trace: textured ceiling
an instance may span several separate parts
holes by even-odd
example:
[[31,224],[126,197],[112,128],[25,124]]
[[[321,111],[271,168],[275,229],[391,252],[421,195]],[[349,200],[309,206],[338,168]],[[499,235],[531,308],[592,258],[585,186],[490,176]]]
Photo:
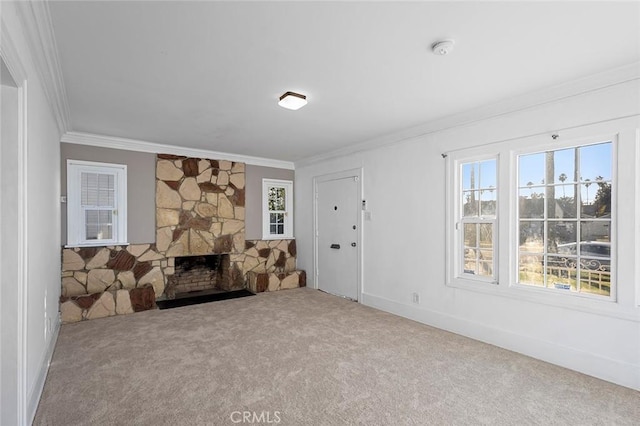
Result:
[[[74,131],[94,133],[188,147],[293,161],[303,159],[429,122],[439,118],[640,60],[640,3],[636,2],[231,2],[54,2],[50,5]],[[279,95],[290,90],[306,94],[310,104],[298,111],[288,111],[276,105]],[[430,44],[442,38],[455,38],[455,50],[447,57],[431,55]]]

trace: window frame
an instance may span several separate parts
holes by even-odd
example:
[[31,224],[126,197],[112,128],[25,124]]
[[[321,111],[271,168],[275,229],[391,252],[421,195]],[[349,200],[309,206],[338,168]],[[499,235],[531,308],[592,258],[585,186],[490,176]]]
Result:
[[[294,219],[293,210],[293,181],[267,178],[262,178],[262,240],[294,239],[293,230],[293,223]],[[269,189],[275,187],[285,189],[285,211],[273,211],[269,210]],[[284,234],[272,234],[270,231],[270,213],[284,213]]]
[[[67,159],[67,242],[66,247],[83,247],[117,245],[128,245],[127,232],[127,165]],[[81,176],[82,172],[109,174],[114,175],[114,208],[112,233],[113,238],[96,240],[86,238],[86,230],[84,210],[81,204]]]
[[[518,189],[517,155],[608,142],[612,142],[612,206],[617,204],[619,165],[619,140],[621,133],[627,140],[634,131],[623,121],[581,127],[563,132],[563,141],[552,139],[550,133],[527,136],[453,150],[445,153],[445,196],[446,208],[445,225],[446,239],[445,266],[446,286],[482,293],[497,295],[517,300],[623,317],[629,313],[618,313],[619,282],[618,247],[620,240],[618,233],[618,208],[612,208],[611,247],[611,288],[610,297],[542,288],[516,283],[518,271],[517,251],[518,247],[517,199]],[[466,162],[482,161],[489,158],[497,158],[498,190],[497,216],[496,227],[498,235],[494,236],[496,255],[495,269],[499,279],[494,283],[471,279],[467,276],[458,276],[459,243],[456,225],[461,199],[457,194],[461,191],[459,165]]]
[[[609,302],[617,302],[617,251],[618,241],[617,234],[618,218],[617,198],[618,140],[618,134],[610,134],[608,135],[598,135],[569,140],[563,142],[557,141],[534,145],[524,148],[511,150],[510,164],[512,188],[510,192],[512,214],[509,218],[513,235],[509,249],[514,260],[511,265],[511,277],[509,285],[511,288],[543,294],[551,294],[566,298],[578,298]],[[518,196],[519,184],[519,156],[596,145],[611,142],[611,203],[610,236],[610,292],[608,296],[587,293],[568,291],[561,289],[524,284],[519,282],[519,200]],[[548,220],[547,216],[546,197],[545,199],[545,211],[542,223]],[[581,184],[577,181],[578,191]],[[581,222],[579,216],[575,221]],[[545,248],[543,255],[547,253]]]
[[[462,278],[475,281],[488,282],[492,284],[498,284],[498,279],[497,238],[499,234],[497,225],[498,219],[499,193],[499,186],[497,185],[499,176],[498,168],[499,164],[497,156],[491,156],[487,158],[462,161],[457,161],[458,186],[456,186],[458,202],[458,205],[456,230],[459,234],[457,243],[458,245],[456,258],[458,265],[456,269],[458,278]],[[494,159],[496,167],[495,174],[496,186],[493,191],[496,191],[496,199],[495,214],[487,216],[482,215],[482,188],[477,189],[480,193],[479,203],[480,211],[478,216],[464,216],[464,210],[463,195],[465,191],[463,187],[463,166],[467,164],[480,164]],[[468,224],[488,224],[492,225],[492,276],[466,273],[464,267],[464,255],[465,251],[464,236],[464,227]],[[475,239],[479,239],[478,233]],[[478,240],[475,244],[479,245]]]
[[[446,215],[447,223],[447,285],[455,287],[467,288],[482,287],[495,287],[499,282],[500,249],[499,245],[500,227],[500,172],[501,168],[499,152],[491,150],[489,151],[476,148],[471,148],[467,150],[452,153],[447,156],[447,196],[447,211]],[[463,217],[463,210],[462,165],[472,163],[480,163],[489,160],[496,160],[496,212],[493,218],[479,216],[470,220]],[[493,239],[493,276],[486,276],[464,273],[464,223],[491,223],[493,227],[492,235]]]
[[[547,130],[528,135],[514,130],[496,142],[483,137],[462,140],[451,150],[443,152],[445,185],[444,198],[446,203],[445,228],[445,285],[463,296],[465,291],[512,299],[515,307],[530,303],[560,309],[566,309],[637,322],[640,305],[640,284],[637,264],[633,260],[640,258],[640,246],[633,231],[639,229],[638,224],[622,219],[639,213],[640,202],[633,199],[635,194],[640,194],[640,189],[633,190],[627,183],[640,181],[640,173],[635,166],[640,158],[640,138],[637,115],[589,124],[581,124],[559,131]],[[611,299],[602,296],[594,297],[550,291],[523,285],[512,285],[518,269],[513,250],[509,249],[517,240],[514,209],[517,202],[512,195],[516,193],[517,175],[512,159],[516,154],[607,141],[613,142],[612,201],[617,207],[613,213],[612,238],[615,242],[612,248],[612,284]],[[455,178],[454,159],[479,157],[490,152],[499,154],[501,195],[498,226],[500,234],[498,244],[499,274],[500,280],[498,285],[483,284],[455,278],[453,256],[455,215],[453,189]]]

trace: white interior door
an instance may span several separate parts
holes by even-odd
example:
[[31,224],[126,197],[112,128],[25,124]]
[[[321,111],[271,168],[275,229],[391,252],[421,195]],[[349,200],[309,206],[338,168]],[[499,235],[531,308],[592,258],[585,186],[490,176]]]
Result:
[[317,182],[316,220],[317,268],[316,282],[320,290],[336,295],[358,300],[359,242],[359,179],[356,175],[342,178]]

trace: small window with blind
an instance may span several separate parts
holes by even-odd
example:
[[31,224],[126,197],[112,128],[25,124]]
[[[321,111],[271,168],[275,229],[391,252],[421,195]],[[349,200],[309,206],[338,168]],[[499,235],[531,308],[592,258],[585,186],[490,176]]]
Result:
[[126,225],[126,181],[127,165],[101,163],[73,160],[67,160],[67,246],[96,246],[120,244],[127,244]]

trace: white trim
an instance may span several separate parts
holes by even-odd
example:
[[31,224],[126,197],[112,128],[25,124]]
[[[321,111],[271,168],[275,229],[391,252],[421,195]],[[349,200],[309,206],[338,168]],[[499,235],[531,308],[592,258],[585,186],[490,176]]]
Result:
[[292,170],[295,168],[294,163],[289,161],[280,160],[214,151],[171,145],[139,140],[87,133],[77,132],[67,132],[61,136],[61,142],[83,145],[157,154],[168,154],[199,158],[207,158],[240,162],[252,165]]
[[[358,192],[357,197],[359,204],[363,200],[363,176],[364,172],[363,168],[356,168],[313,177],[313,254],[313,272],[312,270],[313,283],[312,288],[318,289],[318,276],[319,272],[318,259],[318,246],[319,242],[318,235],[318,185],[319,183],[351,177],[355,177],[358,181],[359,185],[357,185]],[[363,218],[361,206],[359,205],[358,210],[361,214],[358,215],[357,224],[357,285],[357,301],[360,302],[363,296],[363,232]]]
[[[445,231],[446,239],[445,243],[446,285],[452,287],[468,289],[472,289],[477,286],[484,286],[488,288],[495,287],[500,284],[500,218],[501,214],[500,209],[502,204],[500,192],[501,184],[500,174],[502,167],[500,154],[498,150],[479,149],[474,147],[467,150],[455,151],[447,155],[445,169],[447,174],[445,178],[446,189],[445,194],[446,203],[445,210]],[[493,227],[494,246],[493,251],[493,277],[467,275],[462,272],[463,229],[458,229],[464,226],[465,219],[461,214],[462,209],[461,200],[461,164],[487,161],[496,160],[496,208],[495,218],[489,219],[481,218],[471,219],[470,223],[491,223]]]
[[29,280],[28,233],[27,215],[28,209],[28,109],[28,87],[27,80],[23,79],[20,87],[18,96],[20,112],[18,167],[17,179],[18,193],[17,207],[18,211],[18,234],[17,249],[19,254],[18,277],[19,292],[18,301],[20,305],[18,324],[19,348],[18,353],[20,376],[19,384],[22,383],[22,389],[18,388],[20,400],[20,415],[24,421],[27,414],[27,389],[28,341],[27,337],[28,309],[28,300],[27,287]]
[[401,303],[379,296],[363,293],[362,304],[388,312],[444,330],[487,343],[589,375],[633,389],[640,390],[640,369],[636,365],[605,357],[533,337],[496,328],[445,313]]
[[19,18],[23,25],[28,43],[47,99],[55,118],[60,134],[70,129],[70,113],[60,61],[58,55],[58,50],[49,7],[47,1],[20,1],[16,3]]
[[[511,171],[512,194],[510,193],[513,216],[508,218],[512,223],[513,238],[510,242],[509,248],[515,261],[511,265],[509,285],[514,288],[527,288],[534,292],[556,293],[563,296],[570,296],[607,302],[617,302],[618,280],[617,246],[619,245],[617,232],[618,226],[617,190],[618,186],[617,173],[619,163],[617,157],[618,133],[612,134],[605,133],[592,136],[580,137],[563,141],[540,139],[529,146],[511,150],[509,167]],[[611,205],[613,212],[610,231],[611,245],[610,261],[611,263],[610,292],[609,296],[605,296],[574,292],[566,293],[562,290],[558,290],[548,287],[539,287],[519,282],[518,271],[519,265],[518,254],[519,209],[517,192],[519,187],[518,157],[519,156],[573,148],[578,148],[603,143],[612,143],[611,181],[612,185],[611,194],[612,194]],[[568,219],[580,222],[582,217]],[[546,215],[543,222],[547,221]]]
[[27,93],[27,75],[4,22],[0,22],[0,56],[9,70],[18,90],[18,164],[16,180],[18,196],[16,203],[18,214],[16,250],[18,254],[18,315],[17,320],[18,336],[18,357],[17,361],[18,379],[17,383],[18,407],[17,420],[20,425],[27,424],[27,350],[27,284],[28,280],[27,247],[27,225],[26,221],[27,207],[27,181],[28,177],[27,168],[27,128],[27,104],[28,98]]
[[332,151],[315,156],[308,157],[294,162],[297,168],[306,166],[331,159],[386,146],[390,146],[416,139],[438,132],[482,121],[496,117],[558,101],[626,82],[640,79],[640,62],[635,62],[627,65],[602,72],[597,74],[574,80],[542,90],[537,90],[467,111],[455,114],[398,132],[374,138]]
[[33,387],[29,393],[26,417],[29,421],[26,424],[32,424],[35,417],[39,402],[43,392],[46,379],[49,369],[60,330],[60,323],[59,316],[56,316],[53,331],[49,340],[47,349],[41,361],[35,381]]
[[[294,196],[293,181],[289,180],[281,180],[277,179],[263,178],[262,183],[262,240],[294,239],[294,211],[293,200]],[[284,234],[270,234],[270,214],[271,212],[268,208],[268,187],[277,187],[284,188],[285,192],[284,230]]]
[[635,182],[636,188],[635,195],[635,222],[636,236],[635,241],[636,245],[635,250],[635,268],[634,272],[635,280],[635,305],[640,308],[640,236],[640,216],[639,218],[640,210],[640,128],[636,128],[635,133]]
[[[500,233],[499,229],[500,185],[499,173],[500,171],[500,158],[499,154],[494,152],[465,158],[456,158],[454,162],[455,166],[455,188],[446,188],[457,196],[450,207],[455,208],[452,212],[456,220],[453,230],[454,236],[457,232],[456,244],[453,253],[446,253],[454,256],[454,265],[453,277],[458,280],[495,285],[499,283],[499,246],[498,242]],[[472,163],[479,164],[488,161],[494,161],[495,163],[496,198],[495,213],[490,219],[483,216],[473,217],[465,217],[463,214],[464,207],[461,202],[464,191],[462,187],[463,182],[462,175],[462,165]],[[479,223],[492,224],[492,239],[493,243],[492,252],[492,276],[483,276],[467,274],[464,271],[464,226],[467,224],[481,224]],[[479,213],[483,213],[480,208]],[[475,236],[478,240],[479,235]]]
[[[67,210],[67,247],[116,245],[128,245],[127,240],[127,165],[96,162],[68,159],[66,163],[67,171],[67,195],[68,199]],[[84,233],[85,220],[82,216],[83,209],[81,205],[80,195],[81,191],[80,182],[81,172],[112,174],[115,178],[114,209],[115,214],[113,232],[113,239],[86,240]]]
[[18,330],[17,367],[18,372],[17,389],[18,408],[17,419],[19,425],[27,424],[26,420],[27,400],[27,341],[27,311],[28,307],[27,298],[28,266],[27,237],[27,224],[26,220],[28,196],[27,192],[28,184],[28,141],[27,132],[28,106],[27,75],[11,37],[6,29],[6,25],[0,19],[0,55],[12,76],[18,90],[18,163],[16,181],[18,197],[16,204],[18,213],[16,250],[18,254],[18,283],[18,307],[17,326]]

